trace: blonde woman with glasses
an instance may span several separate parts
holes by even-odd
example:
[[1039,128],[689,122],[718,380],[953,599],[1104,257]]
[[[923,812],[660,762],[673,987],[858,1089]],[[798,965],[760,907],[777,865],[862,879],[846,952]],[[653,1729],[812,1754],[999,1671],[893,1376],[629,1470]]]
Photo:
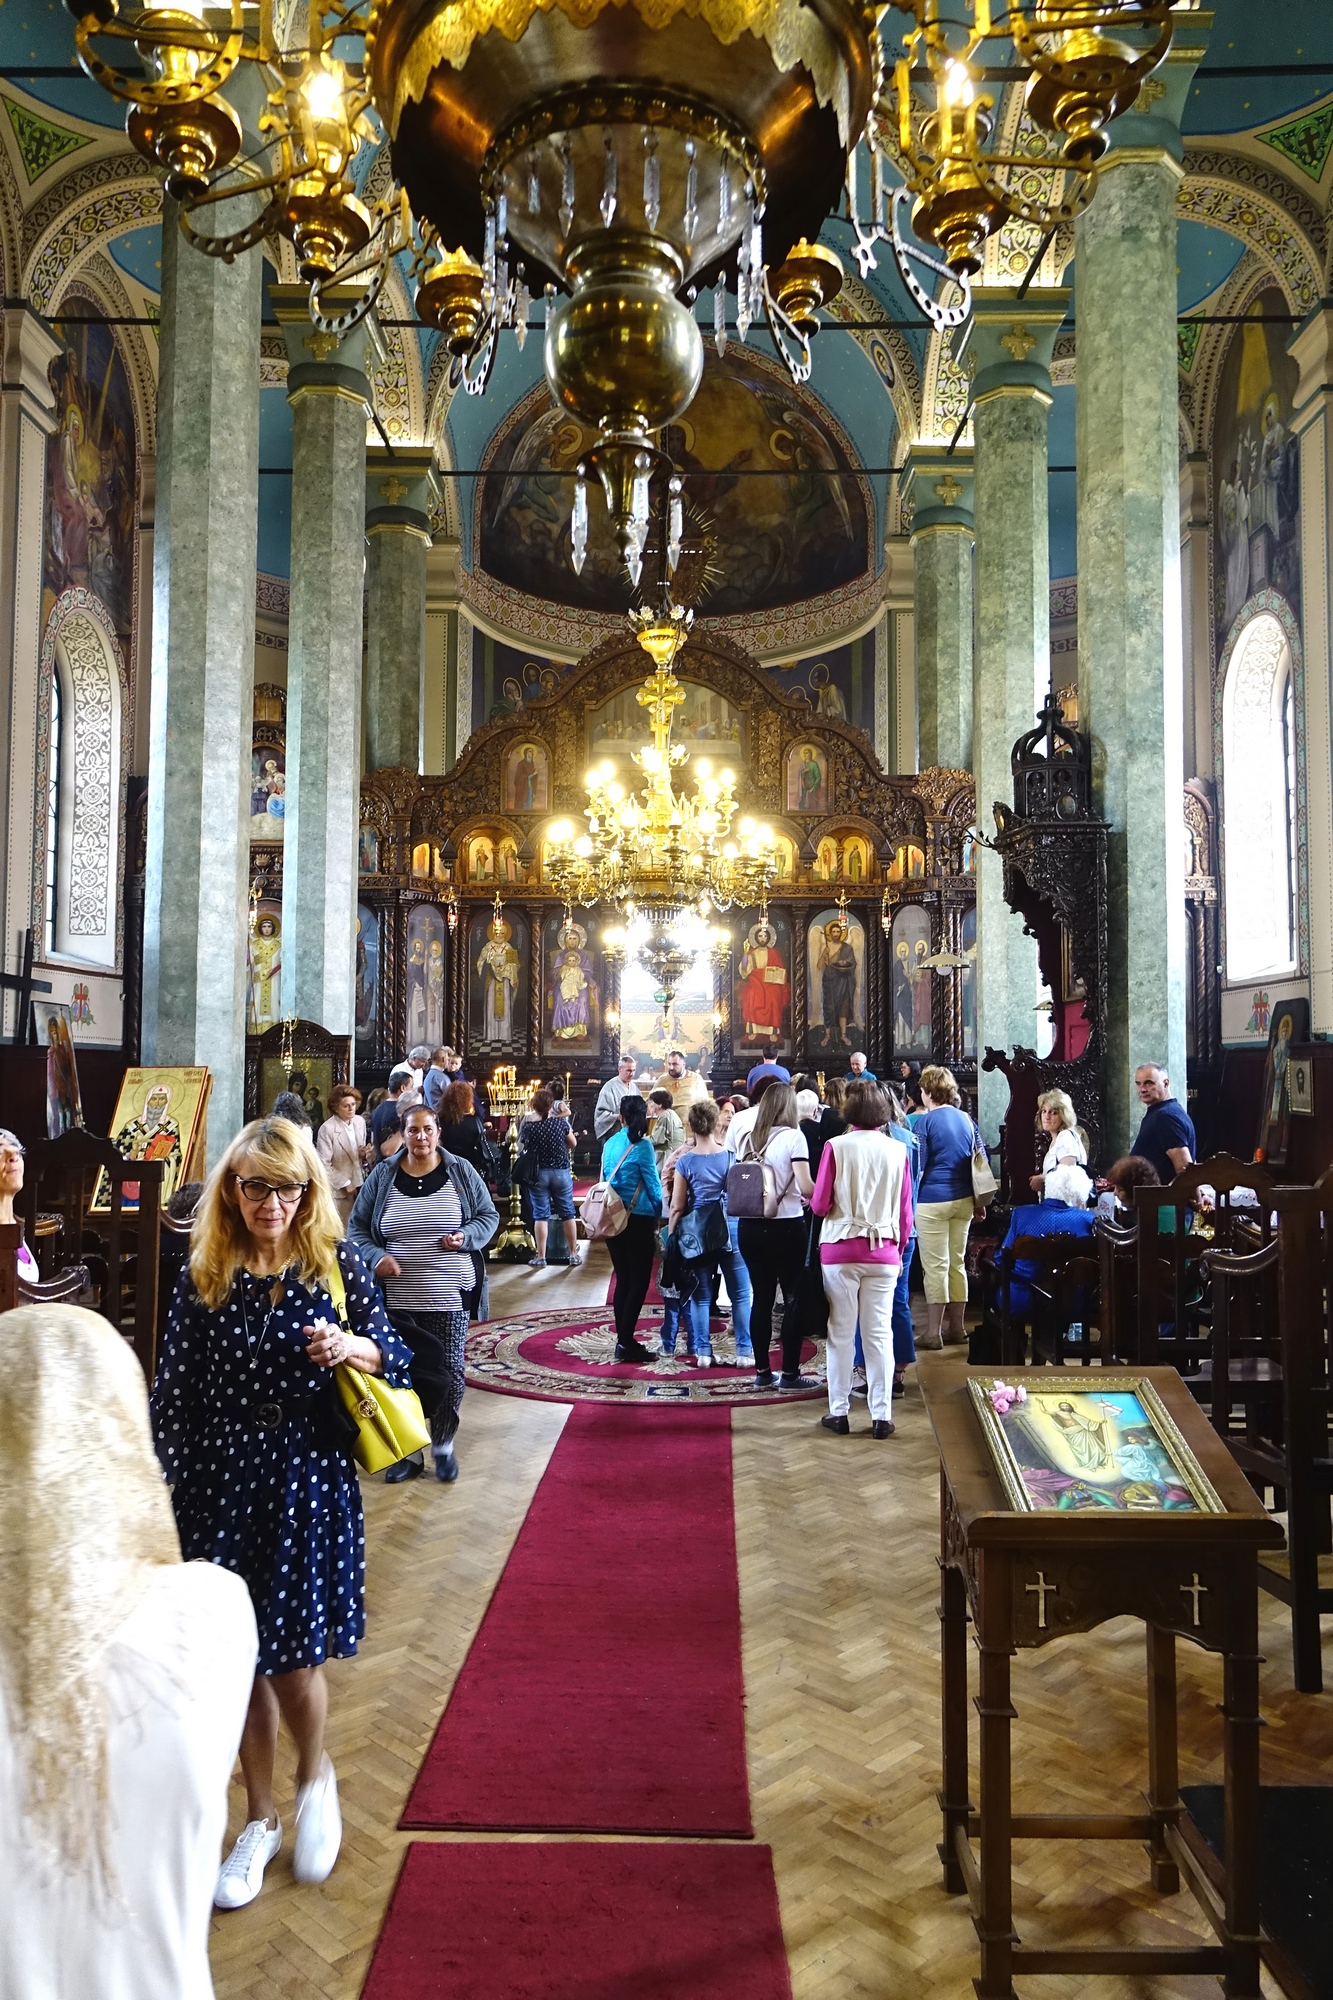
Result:
[[[323,1662],[355,1653],[365,1628],[363,1513],[355,1466],[338,1417],[331,1371],[342,1362],[408,1387],[411,1353],[390,1326],[372,1279],[342,1231],[325,1171],[305,1132],[288,1121],[269,1117],[245,1126],[210,1177],[195,1216],[190,1260],[173,1299],[152,1401],[156,1446],[169,1482],[183,1555],[235,1571],[249,1588],[258,1628],[258,1662],[239,1754],[247,1793],[247,1823],[218,1877],[214,1903],[222,1910],[252,1902],[283,1837],[273,1798],[273,1771],[280,1715],[297,1747],[294,1876],[304,1884],[325,1880],[337,1857],[342,1833],[335,1774],[323,1746],[328,1701]],[[339,1272],[350,1332],[340,1323],[329,1282]]]

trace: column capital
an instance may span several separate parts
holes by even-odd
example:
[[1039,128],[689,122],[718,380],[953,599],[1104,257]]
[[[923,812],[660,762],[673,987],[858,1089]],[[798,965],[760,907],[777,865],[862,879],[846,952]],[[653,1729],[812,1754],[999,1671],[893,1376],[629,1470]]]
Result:
[[48,373],[50,364],[61,351],[59,342],[45,320],[27,307],[16,307],[3,310],[3,328],[0,334],[0,392],[19,397],[24,414],[48,435],[56,428],[56,405]]
[[[365,366],[369,327],[365,320],[341,335],[317,329],[310,320],[308,287],[299,285],[271,285],[269,293],[287,352],[288,364],[287,392],[289,403],[308,393],[342,395],[370,406],[371,392]],[[326,287],[322,297],[326,307],[334,311],[351,306],[360,296],[359,287]]]
[[1294,402],[1295,414],[1293,428],[1299,432],[1314,419],[1333,390],[1333,298],[1324,297],[1309,313],[1287,342],[1287,350],[1296,361],[1300,372]]
[[914,539],[928,529],[939,528],[972,534],[974,530],[973,501],[973,455],[971,449],[958,449],[951,453],[946,445],[917,443],[910,448],[903,478],[903,493],[912,503],[912,535]]
[[1214,18],[1210,9],[1177,10],[1172,45],[1163,63],[1145,79],[1133,107],[1107,127],[1110,149],[1102,161],[1102,172],[1131,160],[1171,166],[1176,178],[1183,177],[1183,145],[1181,122],[1195,72],[1206,53]]
[[1052,394],[1050,367],[1057,333],[1067,317],[1070,293],[1065,287],[1034,287],[1021,299],[1015,287],[987,287],[973,289],[974,324],[969,352],[975,361],[974,400],[979,403],[992,395],[1022,393],[1041,395],[1049,404]]
[[440,495],[433,450],[429,447],[368,448],[366,454],[366,533],[387,532],[413,533],[429,541],[431,517]]

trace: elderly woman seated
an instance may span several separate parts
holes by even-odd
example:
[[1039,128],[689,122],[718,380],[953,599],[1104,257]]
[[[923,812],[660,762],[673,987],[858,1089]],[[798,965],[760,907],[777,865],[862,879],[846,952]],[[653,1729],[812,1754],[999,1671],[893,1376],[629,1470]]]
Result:
[[[1045,1175],[1044,1193],[1040,1201],[1016,1207],[1001,1246],[1001,1256],[1021,1240],[1054,1236],[1094,1237],[1097,1216],[1087,1205],[1093,1185],[1085,1170],[1068,1160]],[[1035,1258],[1015,1258],[1008,1279],[1008,1314],[1011,1325],[1030,1323],[1034,1331],[1034,1360],[1037,1319],[1048,1298],[1041,1283],[1044,1268]],[[1000,1325],[1005,1280],[998,1260],[988,1281],[985,1317],[969,1338],[969,1361],[978,1366],[1000,1361]],[[1052,1323],[1044,1331],[1058,1339],[1065,1329]]]

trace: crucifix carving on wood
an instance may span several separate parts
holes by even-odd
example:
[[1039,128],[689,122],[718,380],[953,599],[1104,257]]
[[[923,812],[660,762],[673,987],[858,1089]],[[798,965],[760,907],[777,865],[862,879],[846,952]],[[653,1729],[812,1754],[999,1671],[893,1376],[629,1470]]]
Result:
[[1037,1621],[1038,1629],[1048,1629],[1046,1598],[1050,1595],[1058,1594],[1059,1587],[1048,1583],[1042,1570],[1037,1572],[1037,1583],[1026,1585],[1026,1593],[1038,1595],[1038,1614]]
[[1179,1586],[1180,1590],[1192,1598],[1192,1628],[1200,1627],[1200,1597],[1207,1593],[1207,1587],[1202,1585],[1197,1570],[1192,1575],[1191,1583]]

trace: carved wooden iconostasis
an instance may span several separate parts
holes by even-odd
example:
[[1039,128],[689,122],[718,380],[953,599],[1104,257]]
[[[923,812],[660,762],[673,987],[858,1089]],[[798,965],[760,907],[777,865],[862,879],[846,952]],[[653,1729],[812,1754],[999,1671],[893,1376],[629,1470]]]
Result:
[[[739,810],[774,827],[780,860],[764,930],[757,908],[715,914],[732,934],[731,958],[695,993],[677,994],[676,1030],[691,1059],[725,1082],[747,1071],[767,1042],[795,1069],[841,1074],[855,1048],[883,1075],[891,1059],[944,1060],[968,1077],[975,1072],[973,786],[969,773],[933,770],[911,777],[885,777],[864,734],[775,692],[771,677],[729,640],[697,635],[676,664],[686,694],[673,734],[691,753],[737,769]],[[626,787],[642,782],[629,754],[648,739],[636,694],[649,665],[632,634],[606,640],[549,696],[477,730],[453,771],[440,778],[393,768],[363,778],[357,949],[357,1061],[379,1069],[412,1044],[443,1041],[463,1050],[475,1075],[512,1062],[523,1076],[569,1072],[576,1085],[610,1075],[622,1042],[643,1056],[641,969],[606,962],[602,932],[621,919],[613,908],[575,908],[569,918],[546,877],[547,830],[557,818],[581,823],[589,764],[623,761]],[[448,926],[450,887],[457,896],[457,928]]]

